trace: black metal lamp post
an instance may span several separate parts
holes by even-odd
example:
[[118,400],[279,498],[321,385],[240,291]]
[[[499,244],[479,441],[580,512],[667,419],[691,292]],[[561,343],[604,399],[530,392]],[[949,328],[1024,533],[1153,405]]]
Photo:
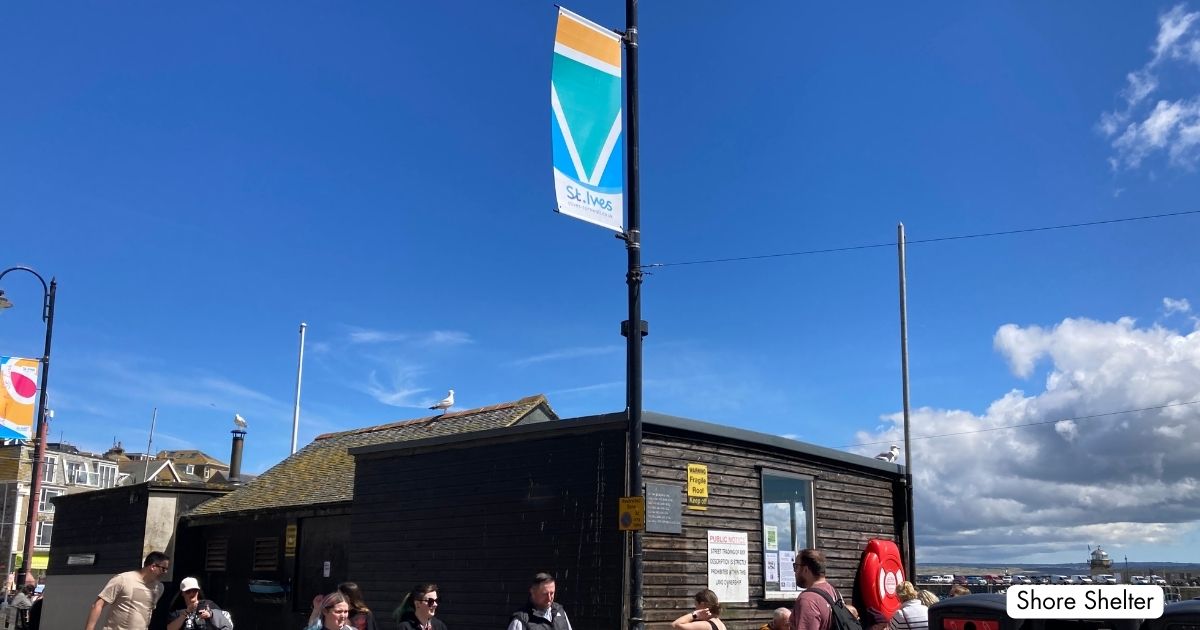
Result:
[[[48,286],[43,277],[31,268],[24,266],[15,266],[0,272],[0,281],[11,271],[25,271],[36,277],[42,284],[44,295],[42,318],[46,325],[45,343],[40,378],[39,393],[31,477],[28,514],[26,521],[24,548],[21,568],[17,575],[17,586],[24,584],[32,566],[42,478],[41,468],[44,457],[47,430],[46,415],[47,386],[50,361],[56,287],[56,280],[53,276]],[[11,307],[12,303],[4,296],[4,292],[0,289],[0,310]]]

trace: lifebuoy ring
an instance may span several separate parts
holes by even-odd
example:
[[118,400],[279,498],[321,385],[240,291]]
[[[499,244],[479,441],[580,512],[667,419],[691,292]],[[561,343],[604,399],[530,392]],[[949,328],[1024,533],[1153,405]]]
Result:
[[880,539],[870,539],[862,558],[859,574],[859,591],[866,605],[889,620],[900,607],[901,603],[896,594],[897,586],[906,579],[898,547],[893,541]]

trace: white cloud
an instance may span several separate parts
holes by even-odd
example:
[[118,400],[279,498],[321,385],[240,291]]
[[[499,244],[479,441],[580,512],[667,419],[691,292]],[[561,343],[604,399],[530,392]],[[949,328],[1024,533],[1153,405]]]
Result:
[[[1139,328],[1132,318],[1109,322],[1069,318],[1050,328],[1009,324],[997,331],[995,347],[1016,373],[1028,376],[1040,360],[1050,364],[1043,390],[1030,394],[1014,390],[994,400],[982,414],[952,409],[920,408],[911,413],[913,437],[939,435],[948,437],[912,440],[914,471],[916,477],[918,550],[924,562],[1027,557],[1078,549],[1084,543],[1111,545],[1173,544],[1200,528],[1200,404],[1189,404],[1200,399],[1200,332],[1183,333],[1156,325]],[[893,413],[878,432],[859,432],[857,452],[871,457],[884,444],[903,439],[902,415]],[[1165,405],[1174,407],[1118,414],[1110,413]],[[1003,428],[1037,422],[1037,426]]]
[[358,327],[350,327],[347,339],[350,344],[366,344],[407,343],[421,347],[446,346],[453,346],[473,343],[470,334],[462,331],[446,330],[438,330],[416,333],[370,329]]
[[417,396],[429,389],[417,385],[418,378],[424,371],[421,367],[395,362],[391,368],[381,375],[380,370],[373,370],[369,373],[366,383],[362,384],[359,388],[379,402],[386,405],[405,408],[416,408],[425,407],[431,404],[423,399],[418,400]]
[[612,345],[610,346],[576,347],[569,347],[512,361],[507,364],[516,367],[523,367],[539,363],[611,354],[621,350],[622,346]]
[[1191,309],[1189,301],[1185,298],[1181,299],[1174,299],[1167,297],[1163,297],[1163,306],[1165,314],[1169,315],[1177,313],[1189,313]]
[[1126,105],[1123,110],[1102,113],[1097,125],[1099,132],[1110,139],[1115,154],[1109,161],[1114,170],[1124,167],[1134,169],[1139,167],[1147,157],[1159,152],[1166,154],[1172,166],[1192,169],[1200,153],[1200,101],[1196,97],[1158,100],[1149,112],[1140,111],[1144,102],[1161,87],[1160,71],[1167,62],[1174,61],[1200,66],[1200,28],[1196,27],[1200,12],[1188,12],[1181,3],[1159,17],[1159,28],[1150,60],[1140,69],[1127,73],[1125,87],[1120,91]]

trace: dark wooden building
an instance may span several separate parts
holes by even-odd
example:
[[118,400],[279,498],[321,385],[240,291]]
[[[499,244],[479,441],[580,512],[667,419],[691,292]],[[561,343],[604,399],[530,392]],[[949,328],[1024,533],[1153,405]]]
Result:
[[[180,529],[175,560],[176,575],[198,577],[207,596],[233,613],[238,630],[302,628],[315,594],[332,592],[340,581],[363,581],[350,559],[352,550],[377,542],[356,539],[352,534],[351,519],[357,463],[348,451],[369,445],[431,439],[473,432],[558,420],[543,395],[508,403],[318,436],[313,442],[232,493],[199,506],[188,515]],[[428,477],[423,471],[412,476],[390,478],[390,491],[399,502],[407,489],[422,487]],[[368,591],[370,604],[382,611],[376,591]]]
[[[503,628],[511,611],[524,604],[530,575],[543,569],[558,576],[558,594],[576,630],[606,630],[626,627],[625,589],[629,552],[627,537],[619,530],[618,500],[624,493],[627,468],[627,426],[624,412],[578,419],[351,448],[357,462],[350,516],[349,570],[375,607],[390,611],[414,582],[429,581],[439,584],[440,615],[454,630]],[[796,595],[790,557],[799,549],[813,545],[825,551],[831,563],[829,578],[848,595],[860,555],[870,537],[898,540],[905,512],[901,466],[778,437],[653,413],[644,414],[643,475],[648,486],[650,523],[645,539],[644,594],[647,628],[662,628],[692,605],[692,594],[710,586],[727,602],[723,618],[730,629],[758,628],[777,606],[790,606]],[[689,496],[689,480],[697,496]]]
[[[55,497],[55,528],[45,581],[48,600],[53,604],[44,606],[41,627],[50,629],[80,627],[98,594],[113,575],[141,568],[145,556],[152,551],[161,551],[176,557],[188,554],[187,547],[179,543],[177,524],[181,515],[206,501],[231,491],[229,486],[208,483],[151,481],[135,484]],[[177,564],[164,577],[169,595],[174,595],[171,584],[178,582]],[[163,604],[156,615],[155,622],[164,621]]]

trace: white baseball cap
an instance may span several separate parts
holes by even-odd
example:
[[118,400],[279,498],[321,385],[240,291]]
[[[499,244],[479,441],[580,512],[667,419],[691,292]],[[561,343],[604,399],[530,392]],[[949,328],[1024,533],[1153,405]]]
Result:
[[200,586],[198,580],[193,577],[187,577],[182,580],[180,584],[180,591],[185,592],[191,590],[199,590]]

